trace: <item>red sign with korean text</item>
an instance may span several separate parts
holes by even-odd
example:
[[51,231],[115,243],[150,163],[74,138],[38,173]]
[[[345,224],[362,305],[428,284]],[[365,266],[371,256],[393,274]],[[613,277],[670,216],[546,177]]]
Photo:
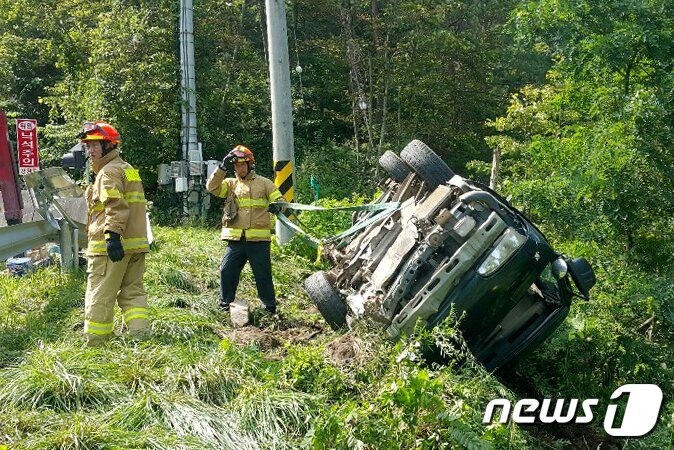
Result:
[[39,170],[38,148],[37,131],[37,121],[33,119],[17,119],[16,123],[17,143],[19,174],[25,175],[33,172]]

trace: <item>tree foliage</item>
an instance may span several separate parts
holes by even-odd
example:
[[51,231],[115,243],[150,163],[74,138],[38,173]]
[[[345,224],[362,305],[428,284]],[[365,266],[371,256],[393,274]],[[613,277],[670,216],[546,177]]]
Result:
[[513,97],[506,114],[490,123],[498,134],[487,139],[490,144],[501,149],[504,155],[503,169],[507,175],[502,185],[554,235],[562,239],[577,239],[611,252],[625,262],[637,263],[648,269],[661,269],[671,264],[672,214],[674,210],[674,155],[671,151],[674,77],[672,73],[672,2],[611,2],[585,1],[553,2],[542,1],[528,3],[517,10],[512,19],[517,40],[532,46],[549,56],[554,63],[547,75],[546,85],[529,85]]
[[[468,160],[485,157],[485,120],[498,114],[506,104],[509,93],[529,80],[541,78],[542,69],[531,64],[537,57],[519,58],[530,51],[515,48],[503,28],[516,1],[469,2],[381,0],[361,1],[287,1],[288,31],[297,165],[321,151],[335,158],[330,148],[350,148],[353,172],[365,160],[378,176],[374,160],[389,147],[398,150],[414,137],[423,138],[458,168]],[[4,13],[0,21],[0,105],[16,116],[37,117],[41,130],[42,157],[46,164],[53,164],[74,143],[73,134],[84,120],[109,120],[121,130],[127,159],[151,173],[157,164],[175,159],[180,139],[180,101],[178,43],[179,2],[114,0],[84,2],[77,0],[36,2],[0,0]],[[264,2],[251,0],[195,2],[194,11],[198,130],[205,157],[218,159],[236,143],[244,143],[257,152],[260,171],[271,173],[271,112],[268,87],[267,42]],[[340,196],[353,194],[355,187],[337,190]]]

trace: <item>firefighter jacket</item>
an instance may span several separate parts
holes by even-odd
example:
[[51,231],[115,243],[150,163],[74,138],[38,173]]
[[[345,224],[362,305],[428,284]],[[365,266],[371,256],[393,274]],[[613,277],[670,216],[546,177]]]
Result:
[[283,199],[282,195],[271,180],[255,174],[254,169],[242,180],[237,174],[236,178],[225,178],[225,171],[218,167],[207,180],[206,187],[209,192],[221,198],[226,198],[230,192],[233,192],[238,209],[236,216],[232,219],[223,218],[222,224],[221,239],[226,240],[240,240],[243,235],[247,241],[271,241],[271,221],[268,209],[269,203]]
[[93,183],[88,186],[85,193],[88,209],[87,233],[88,237],[88,256],[106,255],[105,232],[109,231],[120,234],[125,253],[145,253],[149,251],[147,235],[146,210],[146,201],[141,180],[137,170],[121,159],[117,150],[113,150],[107,154],[93,167],[96,177]]

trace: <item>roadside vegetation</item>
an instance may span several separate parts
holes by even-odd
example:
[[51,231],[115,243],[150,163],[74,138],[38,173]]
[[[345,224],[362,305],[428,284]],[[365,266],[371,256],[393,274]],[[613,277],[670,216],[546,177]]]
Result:
[[[543,347],[515,368],[495,375],[487,373],[470,356],[452,319],[431,334],[424,332],[394,345],[381,338],[379,331],[362,327],[336,334],[326,325],[301,288],[302,279],[316,269],[313,261],[297,255],[291,247],[273,248],[274,270],[282,316],[277,322],[254,312],[252,326],[232,330],[227,314],[216,310],[218,267],[223,248],[214,229],[157,227],[153,253],[149,256],[146,281],[153,318],[153,338],[147,342],[128,341],[122,334],[105,348],[86,348],[81,341],[85,273],[62,274],[55,268],[47,268],[23,278],[0,275],[0,443],[14,449],[305,448],[309,449],[442,448],[581,448],[585,442],[591,448],[667,448],[672,446],[673,428],[671,324],[666,321],[671,311],[654,303],[642,282],[627,278],[619,292],[603,278],[591,303],[576,303],[571,317]],[[607,398],[615,387],[628,382],[657,383],[666,394],[659,425],[649,437],[627,441],[608,438],[599,420],[588,426],[531,427],[497,423],[481,424],[487,402],[496,398],[521,399],[543,395],[558,398]],[[424,359],[423,350],[430,341],[443,347],[449,362],[438,366]],[[259,307],[249,267],[243,273],[240,295]],[[640,325],[649,314],[656,315],[652,328]]]

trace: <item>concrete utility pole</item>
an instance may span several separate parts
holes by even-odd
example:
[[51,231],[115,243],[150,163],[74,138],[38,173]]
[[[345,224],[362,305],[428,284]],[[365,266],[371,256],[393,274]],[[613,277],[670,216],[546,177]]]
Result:
[[182,124],[181,139],[183,155],[183,160],[188,162],[187,173],[181,175],[186,178],[187,186],[183,186],[185,192],[185,212],[193,217],[203,213],[205,208],[202,202],[209,197],[203,194],[203,182],[202,178],[203,168],[201,146],[197,138],[196,99],[195,65],[194,60],[193,9],[192,0],[181,0],[180,27],[180,53],[182,82]]
[[[284,0],[265,0],[269,49],[270,88],[271,92],[273,152],[275,177],[275,183],[286,200],[290,202],[294,201],[294,141],[291,96],[287,30],[286,17]],[[279,246],[287,243],[294,233],[277,220],[276,227],[276,235]]]

